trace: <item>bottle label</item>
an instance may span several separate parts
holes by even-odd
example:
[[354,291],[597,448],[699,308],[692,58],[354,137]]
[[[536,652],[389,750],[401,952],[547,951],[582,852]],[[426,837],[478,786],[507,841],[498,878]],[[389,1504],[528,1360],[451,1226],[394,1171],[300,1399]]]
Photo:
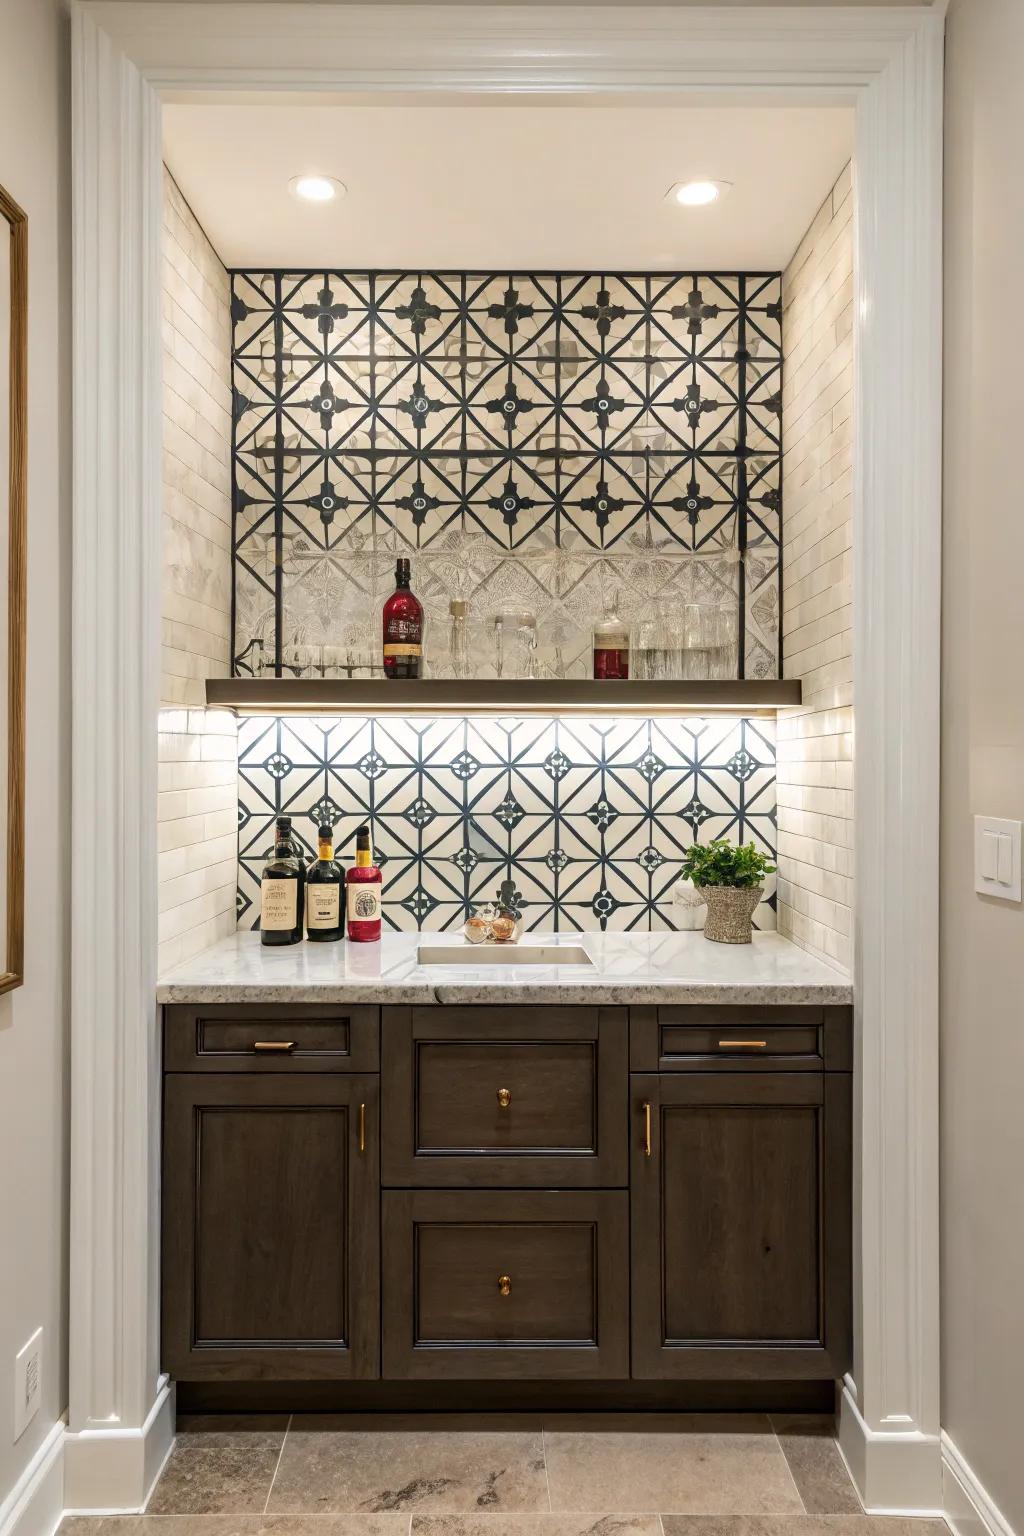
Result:
[[370,922],[381,919],[382,911],[381,885],[374,883],[351,883],[347,889],[347,913],[349,922]]
[[264,879],[261,884],[261,929],[265,931],[292,931],[297,926],[297,907],[298,879]]
[[421,628],[419,619],[400,616],[388,616],[385,622],[385,638],[394,641],[406,641],[421,642]]
[[333,929],[338,927],[340,919],[340,885],[336,883],[314,883],[307,884],[307,924],[310,929]]
[[422,653],[422,646],[418,644],[398,644],[386,643],[383,648],[384,658],[411,657],[419,657]]

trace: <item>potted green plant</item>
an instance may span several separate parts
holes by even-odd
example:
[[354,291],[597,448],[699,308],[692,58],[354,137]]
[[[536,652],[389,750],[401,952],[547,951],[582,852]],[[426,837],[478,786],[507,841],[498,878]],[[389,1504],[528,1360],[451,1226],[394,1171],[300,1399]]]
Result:
[[735,845],[723,840],[717,840],[705,845],[693,844],[684,855],[682,873],[702,895],[707,907],[707,919],[703,930],[706,937],[716,942],[737,944],[750,943],[752,939],[752,916],[763,895],[763,877],[776,869],[752,844]]

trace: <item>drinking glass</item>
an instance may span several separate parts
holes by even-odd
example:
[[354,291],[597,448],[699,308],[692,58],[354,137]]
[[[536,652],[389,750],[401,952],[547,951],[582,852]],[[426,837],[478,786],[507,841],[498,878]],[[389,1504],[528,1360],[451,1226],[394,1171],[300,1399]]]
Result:
[[282,657],[282,670],[295,677],[314,676],[321,670],[321,646],[294,640],[283,648]]
[[322,677],[336,679],[349,676],[349,653],[345,647],[325,644],[322,648],[321,657]]
[[494,624],[496,670],[498,678],[517,679],[530,679],[536,676],[537,627],[535,615],[530,611],[506,609],[497,615]]

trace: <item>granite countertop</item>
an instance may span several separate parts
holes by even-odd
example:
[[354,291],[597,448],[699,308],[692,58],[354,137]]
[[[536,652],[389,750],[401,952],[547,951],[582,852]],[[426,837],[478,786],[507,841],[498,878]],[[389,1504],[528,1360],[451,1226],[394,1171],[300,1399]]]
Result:
[[851,979],[775,933],[755,933],[751,946],[716,945],[698,931],[680,933],[526,934],[519,944],[582,945],[595,963],[592,967],[547,965],[473,965],[473,947],[466,944],[466,964],[423,967],[416,962],[419,942],[458,942],[459,935],[386,934],[379,944],[301,944],[277,948],[262,948],[257,932],[237,932],[164,974],[157,985],[159,1003],[326,1002],[413,1004],[450,1003],[573,1003],[594,1004],[715,1003],[850,1004],[854,998]]

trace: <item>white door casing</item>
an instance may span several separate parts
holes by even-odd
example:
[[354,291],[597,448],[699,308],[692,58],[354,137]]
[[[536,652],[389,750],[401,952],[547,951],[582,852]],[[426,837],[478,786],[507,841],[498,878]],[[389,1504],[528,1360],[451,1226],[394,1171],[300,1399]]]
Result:
[[844,1388],[840,1440],[869,1509],[936,1510],[940,1504],[938,1393],[938,813],[941,404],[941,182],[943,6],[797,8],[401,6],[73,0],[74,535],[72,1180],[69,1507],[130,1509],[141,1506],[173,1434],[173,1397],[159,1373],[159,1032],[154,1005],[156,941],[156,737],[159,643],[160,268],[160,99],[260,90],[651,94],[855,105],[856,330],[855,489],[855,960],[857,1100],[854,1369]]

